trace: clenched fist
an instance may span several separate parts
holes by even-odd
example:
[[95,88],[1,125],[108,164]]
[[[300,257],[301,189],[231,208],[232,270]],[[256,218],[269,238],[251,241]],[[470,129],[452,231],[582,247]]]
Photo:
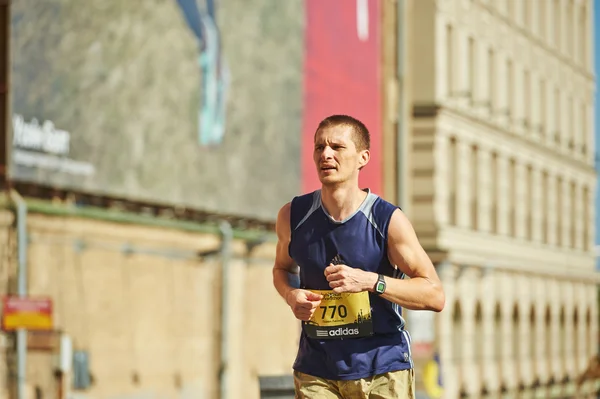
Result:
[[368,290],[375,285],[377,278],[377,274],[371,273],[357,268],[353,268],[346,265],[335,265],[331,264],[325,269],[324,273],[326,278],[334,292],[339,293],[356,293]]
[[293,289],[287,296],[286,301],[291,308],[296,318],[303,321],[307,321],[311,319],[314,312],[321,302],[323,296],[307,290],[299,289]]

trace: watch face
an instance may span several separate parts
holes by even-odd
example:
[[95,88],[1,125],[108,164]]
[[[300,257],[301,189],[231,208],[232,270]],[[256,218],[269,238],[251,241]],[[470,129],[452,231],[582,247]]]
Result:
[[385,289],[385,283],[383,282],[378,282],[376,286],[376,291],[380,293],[383,293]]

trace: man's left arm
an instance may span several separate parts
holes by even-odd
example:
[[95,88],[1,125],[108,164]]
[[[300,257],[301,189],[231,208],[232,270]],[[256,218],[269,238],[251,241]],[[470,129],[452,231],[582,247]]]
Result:
[[[441,282],[433,265],[427,254],[421,245],[411,223],[401,210],[396,210],[391,217],[388,233],[388,257],[391,263],[395,265],[411,279],[404,280],[385,276],[386,291],[380,296],[409,310],[427,310],[439,312],[444,308],[445,297]],[[342,265],[329,265],[325,270],[326,277],[335,292],[352,292],[369,291],[373,292],[378,278],[378,274]]]

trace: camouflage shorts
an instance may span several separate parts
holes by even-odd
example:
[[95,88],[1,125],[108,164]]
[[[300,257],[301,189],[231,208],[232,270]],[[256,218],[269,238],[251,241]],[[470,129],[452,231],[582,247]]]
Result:
[[295,399],[408,399],[415,399],[415,387],[414,370],[410,369],[386,373],[363,379],[343,381],[339,381],[329,380],[294,371],[295,395]]

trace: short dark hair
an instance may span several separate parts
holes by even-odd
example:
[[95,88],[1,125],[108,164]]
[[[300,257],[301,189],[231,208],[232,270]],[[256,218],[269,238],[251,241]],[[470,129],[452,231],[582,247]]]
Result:
[[356,146],[359,151],[370,149],[370,134],[366,126],[359,120],[353,117],[346,115],[339,114],[335,115],[332,115],[322,120],[319,124],[315,132],[315,136],[322,129],[330,127],[343,126],[351,127],[353,131],[353,140]]

